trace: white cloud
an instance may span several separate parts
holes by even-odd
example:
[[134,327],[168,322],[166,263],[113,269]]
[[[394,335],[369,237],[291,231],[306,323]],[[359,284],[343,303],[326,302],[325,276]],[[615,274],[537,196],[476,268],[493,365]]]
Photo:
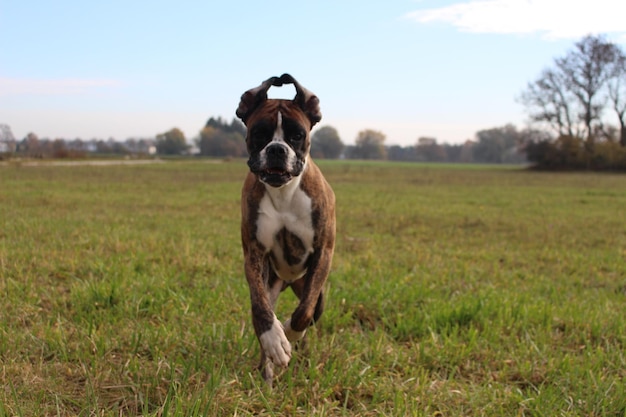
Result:
[[404,16],[420,23],[438,22],[451,24],[462,31],[478,33],[525,34],[539,34],[548,39],[560,39],[579,38],[589,34],[617,34],[623,42],[626,38],[626,26],[623,19],[625,6],[614,0],[596,0],[592,1],[574,0],[472,0],[438,8],[418,10],[409,13]]
[[19,95],[73,95],[89,93],[99,89],[105,88],[118,87],[122,85],[118,80],[105,79],[36,79],[0,77],[0,96]]

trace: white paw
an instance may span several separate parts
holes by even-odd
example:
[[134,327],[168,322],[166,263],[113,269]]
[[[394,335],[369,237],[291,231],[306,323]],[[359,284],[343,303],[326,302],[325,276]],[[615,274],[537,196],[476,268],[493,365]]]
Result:
[[296,331],[292,329],[290,324],[291,320],[292,319],[288,319],[283,323],[284,331],[285,335],[290,342],[295,342],[303,338],[306,332],[306,329],[302,331]]
[[287,366],[291,357],[291,345],[285,334],[282,325],[278,319],[274,316],[274,322],[270,330],[263,333],[259,338],[262,348],[267,356],[275,365],[283,367]]

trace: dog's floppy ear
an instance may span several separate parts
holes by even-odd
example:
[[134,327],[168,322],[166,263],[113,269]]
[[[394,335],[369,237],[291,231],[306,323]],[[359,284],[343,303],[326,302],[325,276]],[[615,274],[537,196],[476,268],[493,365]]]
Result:
[[319,106],[319,100],[316,95],[300,85],[290,74],[284,74],[280,77],[272,77],[263,82],[260,86],[254,88],[247,91],[242,95],[236,114],[245,124],[247,120],[257,107],[267,99],[267,92],[271,86],[281,86],[285,84],[293,84],[296,90],[296,95],[294,99],[294,103],[299,106],[309,119],[312,127],[321,120],[322,115]]
[[272,85],[276,85],[277,82],[280,82],[277,77],[271,77],[265,81],[259,86],[246,91],[241,97],[239,105],[236,111],[236,115],[246,124],[248,118],[259,105],[267,99],[267,92]]
[[310,120],[312,127],[321,120],[322,116],[319,105],[319,100],[317,96],[310,91],[303,87],[290,75],[285,73],[278,80],[283,84],[293,84],[296,90],[296,95],[293,101],[300,107]]

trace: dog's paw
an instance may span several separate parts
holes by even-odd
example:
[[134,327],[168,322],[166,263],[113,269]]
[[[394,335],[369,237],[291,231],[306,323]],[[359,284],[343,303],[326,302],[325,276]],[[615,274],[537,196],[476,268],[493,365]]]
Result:
[[284,330],[285,335],[290,342],[296,342],[302,339],[306,333],[306,329],[302,331],[296,331],[291,328],[291,319],[287,319],[283,324]]
[[259,337],[261,345],[267,357],[277,366],[286,367],[290,361],[291,355],[291,345],[285,334],[282,325],[278,319],[274,317],[274,322],[270,330],[266,331]]

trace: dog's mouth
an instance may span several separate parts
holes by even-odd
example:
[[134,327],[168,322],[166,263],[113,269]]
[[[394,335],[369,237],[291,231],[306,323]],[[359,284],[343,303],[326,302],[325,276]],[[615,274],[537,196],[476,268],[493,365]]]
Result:
[[281,175],[279,176],[285,175],[289,175],[288,171],[284,169],[274,167],[276,168],[268,168],[264,170],[264,174],[269,175]]
[[261,180],[271,186],[276,187],[282,186],[291,180],[292,174],[288,171],[282,168],[273,167],[271,168],[267,168],[261,171]]

